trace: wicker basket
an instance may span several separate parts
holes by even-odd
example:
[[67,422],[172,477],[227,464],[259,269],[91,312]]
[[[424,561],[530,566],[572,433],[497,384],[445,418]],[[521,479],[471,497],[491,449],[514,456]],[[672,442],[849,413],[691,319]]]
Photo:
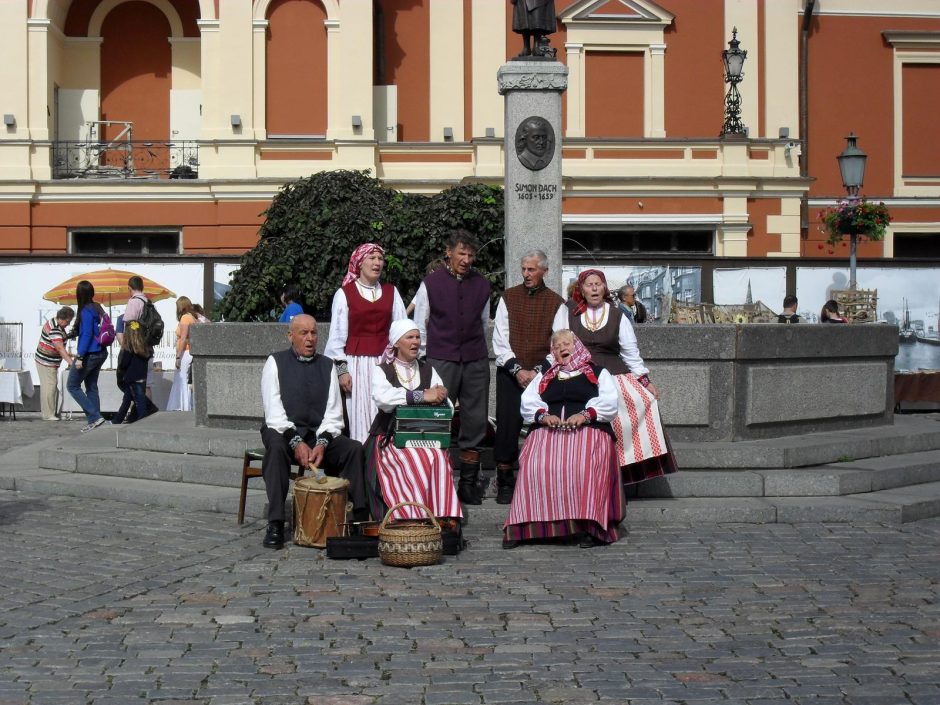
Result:
[[[422,504],[413,502],[402,502],[389,509],[379,527],[379,557],[384,564],[401,567],[410,567],[436,564],[441,560],[443,548],[440,525],[429,508]],[[389,525],[391,514],[401,507],[410,505],[423,509],[428,516],[430,524],[425,520],[416,520],[398,521]]]

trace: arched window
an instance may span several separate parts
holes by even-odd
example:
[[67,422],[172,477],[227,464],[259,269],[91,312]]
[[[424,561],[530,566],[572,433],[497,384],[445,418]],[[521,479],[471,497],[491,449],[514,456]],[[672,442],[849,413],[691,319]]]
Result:
[[[101,120],[106,121],[132,121],[134,141],[170,140],[170,90],[172,86],[172,61],[169,23],[162,11],[148,2],[132,1],[119,4],[107,14],[101,27]],[[104,128],[103,139],[114,139],[121,130],[121,126],[113,125]]]
[[327,69],[327,40],[325,22],[327,15],[323,5],[313,0],[275,0],[269,7],[266,49],[266,129],[268,137],[305,136],[325,137],[328,123]]

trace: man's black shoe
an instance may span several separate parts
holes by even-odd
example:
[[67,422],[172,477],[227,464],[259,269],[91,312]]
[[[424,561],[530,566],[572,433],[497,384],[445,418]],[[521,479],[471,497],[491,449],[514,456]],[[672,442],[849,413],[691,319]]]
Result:
[[282,548],[284,544],[284,521],[269,521],[263,544],[264,548],[278,549]]

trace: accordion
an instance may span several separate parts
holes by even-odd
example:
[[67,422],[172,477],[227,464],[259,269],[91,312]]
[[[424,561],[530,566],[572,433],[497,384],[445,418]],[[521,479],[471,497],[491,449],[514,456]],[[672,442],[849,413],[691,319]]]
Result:
[[445,449],[450,446],[451,432],[451,422],[453,418],[453,408],[449,404],[440,406],[399,406],[395,413],[394,436],[394,445],[399,448],[438,448]]

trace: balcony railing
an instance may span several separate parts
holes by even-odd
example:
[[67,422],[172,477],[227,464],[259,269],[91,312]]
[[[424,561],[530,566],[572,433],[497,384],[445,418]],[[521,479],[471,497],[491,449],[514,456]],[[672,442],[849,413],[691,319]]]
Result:
[[53,179],[198,179],[198,143],[194,141],[155,142],[149,141],[73,141],[59,141],[53,143]]

